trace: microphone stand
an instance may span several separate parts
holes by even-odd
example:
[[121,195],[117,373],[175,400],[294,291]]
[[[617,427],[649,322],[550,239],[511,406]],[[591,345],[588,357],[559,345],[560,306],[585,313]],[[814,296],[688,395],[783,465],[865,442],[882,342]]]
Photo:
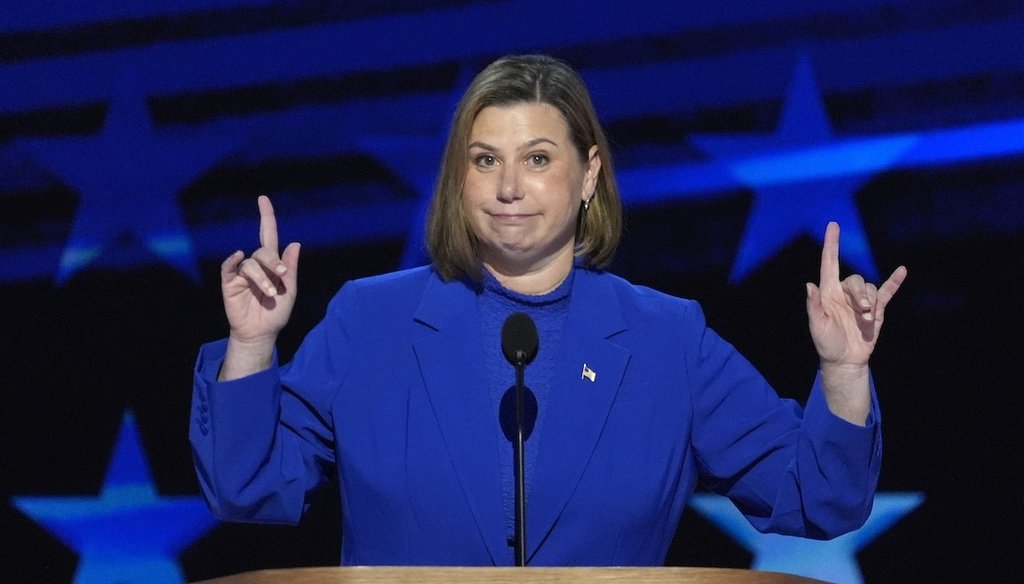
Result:
[[524,377],[526,358],[524,351],[518,350],[515,355],[516,385],[515,397],[516,407],[516,439],[515,448],[516,482],[515,497],[516,501],[516,566],[521,567],[526,567],[526,515],[525,472],[524,431],[525,422],[524,409]]
[[509,436],[514,445],[516,482],[515,489],[515,545],[516,565],[522,567],[527,566],[526,523],[525,439],[525,420],[524,405],[526,388],[524,380],[525,368],[536,356],[539,348],[539,340],[535,324],[529,316],[522,312],[515,312],[507,317],[502,328],[502,351],[506,359],[514,366],[516,373],[515,400],[516,416],[515,437]]

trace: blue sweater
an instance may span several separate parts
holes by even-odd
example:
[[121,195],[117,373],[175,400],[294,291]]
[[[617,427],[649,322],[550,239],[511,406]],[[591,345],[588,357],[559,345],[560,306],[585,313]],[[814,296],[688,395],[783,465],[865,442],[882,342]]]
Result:
[[[501,349],[501,332],[505,319],[514,312],[523,312],[530,316],[536,325],[540,342],[537,356],[526,370],[524,381],[535,401],[526,400],[527,428],[530,420],[535,420],[532,430],[525,437],[526,492],[528,500],[544,424],[547,398],[551,389],[551,379],[567,313],[574,275],[574,270],[554,291],[541,295],[525,295],[504,287],[485,269],[485,280],[478,302],[489,390],[494,412],[499,413],[500,423],[495,425],[501,467],[507,531],[509,538],[513,538],[515,531],[514,503],[515,499],[514,450],[509,437],[515,435],[509,430],[515,426],[514,400],[509,390],[514,387],[515,375],[514,367],[505,359]],[[536,408],[529,407],[535,402]]]

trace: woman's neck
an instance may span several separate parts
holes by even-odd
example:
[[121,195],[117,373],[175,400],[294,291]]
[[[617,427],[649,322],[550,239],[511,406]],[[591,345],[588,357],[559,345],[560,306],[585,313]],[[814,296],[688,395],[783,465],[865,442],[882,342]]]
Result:
[[567,277],[573,266],[573,256],[571,248],[568,254],[560,254],[542,265],[525,268],[518,268],[505,262],[492,262],[485,259],[483,263],[485,268],[506,288],[525,295],[541,295],[550,292],[558,287]]

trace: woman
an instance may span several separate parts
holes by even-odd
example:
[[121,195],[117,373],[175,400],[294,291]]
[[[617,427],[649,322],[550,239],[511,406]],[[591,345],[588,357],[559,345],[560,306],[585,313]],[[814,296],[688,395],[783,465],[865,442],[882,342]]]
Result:
[[538,325],[541,348],[526,377],[539,408],[527,449],[527,556],[531,565],[661,565],[689,495],[699,480],[731,498],[757,528],[824,539],[861,526],[870,510],[881,457],[879,416],[867,366],[888,304],[907,273],[902,266],[878,289],[856,276],[838,280],[838,225],[826,228],[819,285],[806,285],[810,330],[822,364],[805,409],[778,396],[744,358],[706,326],[698,304],[631,284],[604,271],[618,243],[621,210],[608,146],[582,81],[566,64],[546,56],[501,58],[476,76],[456,112],[428,222],[429,266],[350,282],[343,287],[289,365],[278,367],[273,346],[294,305],[300,246],[293,242],[279,254],[274,210],[266,197],[259,198],[261,247],[248,258],[236,251],[222,265],[222,290],[231,332],[227,340],[202,347],[196,371],[191,439],[203,492],[216,516],[230,520],[298,522],[310,493],[336,471],[344,514],[342,557],[343,564],[510,565],[513,533],[511,448],[499,425],[500,402],[514,375],[500,352],[499,330],[508,313],[526,311]]

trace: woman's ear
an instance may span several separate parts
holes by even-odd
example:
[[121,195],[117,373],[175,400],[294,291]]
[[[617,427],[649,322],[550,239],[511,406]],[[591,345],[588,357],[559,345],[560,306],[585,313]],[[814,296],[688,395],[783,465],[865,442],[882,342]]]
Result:
[[588,203],[595,194],[597,179],[600,173],[601,165],[601,160],[597,145],[593,145],[588,152],[588,157],[581,195],[583,201]]

